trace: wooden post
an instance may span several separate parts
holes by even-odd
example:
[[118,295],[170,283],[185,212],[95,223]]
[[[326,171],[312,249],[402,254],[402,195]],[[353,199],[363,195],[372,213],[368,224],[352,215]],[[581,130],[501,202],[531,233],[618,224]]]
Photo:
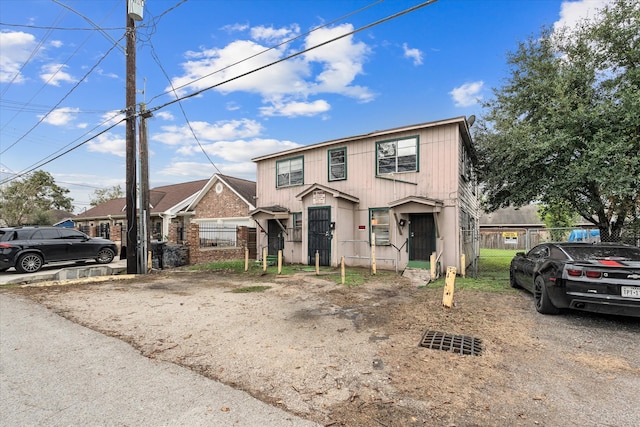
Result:
[[319,275],[319,252],[320,251],[316,250],[315,257],[315,265],[316,275]]
[[279,250],[278,253],[278,274],[281,274],[282,272],[282,250]]
[[247,248],[245,248],[245,272],[247,272],[249,268],[249,249]]
[[465,254],[463,254],[461,255],[460,266],[460,271],[461,277],[465,278],[466,276],[466,258]]
[[436,278],[436,253],[434,252],[433,251],[430,257],[430,280],[435,280]]
[[346,284],[345,283],[345,260],[343,255],[341,258],[341,277],[342,285]]
[[375,251],[375,233],[372,233],[371,236],[371,271],[373,275],[377,274],[376,258]]
[[267,247],[264,247],[263,250],[263,271],[266,272],[267,268],[267,254],[268,252]]
[[450,308],[453,304],[453,297],[455,281],[456,273],[456,267],[448,267],[447,269],[443,299],[443,306]]

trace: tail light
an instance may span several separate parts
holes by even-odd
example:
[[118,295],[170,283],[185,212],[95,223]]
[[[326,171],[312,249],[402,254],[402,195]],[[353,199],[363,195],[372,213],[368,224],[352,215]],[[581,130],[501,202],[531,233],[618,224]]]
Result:
[[602,275],[603,274],[599,271],[589,271],[589,270],[585,272],[585,276],[589,278],[593,278],[596,279],[601,277]]
[[578,277],[582,276],[582,270],[578,269],[568,269],[567,272],[568,275],[572,277]]
[[13,245],[6,243],[0,243],[0,248],[12,248],[13,246]]

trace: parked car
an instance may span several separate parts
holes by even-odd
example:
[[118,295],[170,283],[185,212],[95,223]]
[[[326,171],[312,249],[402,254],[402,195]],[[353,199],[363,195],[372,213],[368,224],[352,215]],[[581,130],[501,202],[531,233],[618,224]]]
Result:
[[640,317],[640,248],[626,245],[602,243],[544,243],[536,246],[526,253],[518,252],[510,264],[510,283],[512,287],[521,287],[533,293],[536,311],[545,314],[556,314],[565,308],[612,314]]
[[66,261],[81,261],[92,259],[101,264],[111,263],[117,253],[117,246],[113,241],[101,238],[92,238],[81,232],[73,229],[57,227],[11,227],[7,228],[0,228],[0,272],[13,267],[20,273],[31,273],[39,271],[44,265],[51,262]]

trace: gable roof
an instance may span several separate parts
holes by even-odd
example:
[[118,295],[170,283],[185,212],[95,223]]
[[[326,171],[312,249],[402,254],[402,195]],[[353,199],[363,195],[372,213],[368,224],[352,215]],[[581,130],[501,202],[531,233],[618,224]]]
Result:
[[202,189],[190,202],[186,210],[193,210],[200,201],[218,181],[227,187],[248,205],[250,211],[251,210],[255,209],[254,203],[256,196],[256,182],[220,174],[214,174],[207,182]]
[[472,140],[469,128],[475,119],[468,119],[463,116],[436,121],[428,122],[401,127],[383,130],[377,130],[369,133],[343,138],[302,146],[287,150],[261,156],[252,159],[253,162],[259,162],[265,160],[316,149],[349,142],[366,138],[376,138],[400,132],[412,131],[420,129],[453,124],[457,125],[465,145],[469,151],[473,163],[477,163],[477,158],[475,150],[472,144]]
[[536,226],[534,227],[544,226],[544,222],[538,217],[538,205],[530,204],[518,208],[509,206],[509,207],[502,208],[490,213],[483,213],[480,218],[479,222],[481,227],[511,227]]
[[[149,213],[157,214],[176,209],[180,210],[184,207],[185,203],[189,203],[200,191],[206,185],[209,180],[199,180],[176,184],[157,187],[149,190],[149,197],[151,208]],[[126,215],[126,198],[117,198],[102,203],[78,215],[73,219],[77,220],[112,217],[119,218],[124,218]]]

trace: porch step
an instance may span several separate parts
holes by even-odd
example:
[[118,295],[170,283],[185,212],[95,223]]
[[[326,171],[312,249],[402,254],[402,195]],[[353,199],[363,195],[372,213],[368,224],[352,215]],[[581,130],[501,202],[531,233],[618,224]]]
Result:
[[431,280],[430,269],[413,268],[409,267],[403,271],[402,276],[411,280],[411,282],[417,286],[423,286],[428,284]]

